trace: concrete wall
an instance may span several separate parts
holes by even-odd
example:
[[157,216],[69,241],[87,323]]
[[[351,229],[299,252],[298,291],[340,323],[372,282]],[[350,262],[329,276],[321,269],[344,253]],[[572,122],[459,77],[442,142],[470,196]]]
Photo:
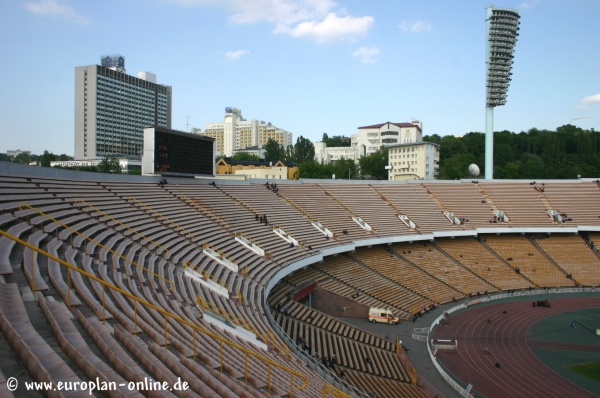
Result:
[[345,317],[368,318],[369,307],[355,302],[355,301],[346,298],[317,287],[312,294],[311,302],[313,308],[334,317]]

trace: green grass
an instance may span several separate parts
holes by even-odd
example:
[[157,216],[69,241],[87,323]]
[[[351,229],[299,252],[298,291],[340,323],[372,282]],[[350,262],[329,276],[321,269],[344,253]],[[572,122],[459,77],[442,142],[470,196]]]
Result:
[[583,376],[589,378],[593,380],[600,381],[600,362],[594,362],[590,363],[583,363],[565,366],[563,367],[566,369]]

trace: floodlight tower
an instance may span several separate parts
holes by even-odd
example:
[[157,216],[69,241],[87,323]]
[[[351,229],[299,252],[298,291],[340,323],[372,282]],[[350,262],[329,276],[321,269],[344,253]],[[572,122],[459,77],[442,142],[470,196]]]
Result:
[[520,17],[518,11],[504,8],[496,8],[489,4],[486,8],[486,112],[485,165],[485,179],[493,179],[493,123],[494,107],[506,104],[507,93],[511,80],[514,48],[516,44],[519,29]]

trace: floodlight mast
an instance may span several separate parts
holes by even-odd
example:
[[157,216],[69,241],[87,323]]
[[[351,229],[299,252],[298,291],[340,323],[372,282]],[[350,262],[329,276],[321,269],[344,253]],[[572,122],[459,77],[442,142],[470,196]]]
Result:
[[494,107],[504,105],[506,101],[508,88],[511,80],[514,48],[517,41],[520,17],[517,10],[502,8],[496,8],[489,4],[486,8],[486,119],[485,142],[485,179],[493,179],[493,125]]

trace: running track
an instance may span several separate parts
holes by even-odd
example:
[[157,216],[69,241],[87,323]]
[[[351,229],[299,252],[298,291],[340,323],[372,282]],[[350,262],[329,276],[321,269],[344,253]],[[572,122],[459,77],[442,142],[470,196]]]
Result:
[[[579,309],[592,308],[600,308],[600,297],[581,297],[577,298],[550,298],[551,308],[532,307],[532,299],[524,301],[494,304],[468,310],[450,317],[448,326],[439,325],[433,334],[433,338],[458,339],[458,351],[438,351],[437,356],[447,369],[463,382],[473,384],[473,389],[488,398],[503,397],[597,397],[560,376],[538,360],[530,349],[525,337],[530,326],[547,316]],[[489,347],[491,351],[489,355],[483,353],[484,347]],[[497,362],[502,366],[499,368],[494,367]]]

